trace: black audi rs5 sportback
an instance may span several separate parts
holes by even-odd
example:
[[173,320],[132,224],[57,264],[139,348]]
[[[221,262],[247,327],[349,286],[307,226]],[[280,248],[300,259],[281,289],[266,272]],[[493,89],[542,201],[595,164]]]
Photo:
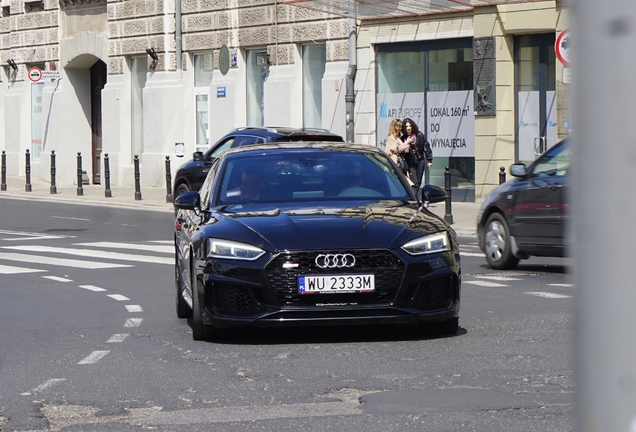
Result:
[[446,199],[442,190],[426,185],[418,197],[394,163],[383,151],[370,146],[328,142],[299,142],[250,146],[227,150],[216,158],[199,192],[188,192],[176,198],[175,244],[176,310],[179,318],[190,318],[194,340],[217,338],[225,328],[242,326],[265,327],[402,323],[415,325],[444,334],[455,334],[458,329],[461,277],[459,248],[455,232],[441,219],[427,209],[427,203]]

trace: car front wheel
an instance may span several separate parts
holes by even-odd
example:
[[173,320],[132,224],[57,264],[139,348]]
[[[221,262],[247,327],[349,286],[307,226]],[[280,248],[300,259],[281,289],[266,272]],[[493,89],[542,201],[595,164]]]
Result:
[[185,183],[180,183],[177,187],[175,191],[175,198],[185,193],[190,191],[190,190],[189,186]]
[[493,213],[487,220],[484,239],[486,259],[490,267],[500,270],[505,270],[514,268],[520,260],[512,254],[510,233],[508,225],[503,216],[497,213]]

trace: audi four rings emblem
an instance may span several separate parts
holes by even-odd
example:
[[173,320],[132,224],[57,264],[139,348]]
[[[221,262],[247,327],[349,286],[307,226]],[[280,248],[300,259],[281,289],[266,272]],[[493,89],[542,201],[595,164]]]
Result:
[[355,257],[351,254],[318,254],[315,259],[315,264],[320,268],[347,268],[355,266]]

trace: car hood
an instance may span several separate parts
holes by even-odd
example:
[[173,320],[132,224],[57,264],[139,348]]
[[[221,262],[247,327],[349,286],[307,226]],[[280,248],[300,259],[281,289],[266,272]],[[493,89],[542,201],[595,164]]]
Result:
[[415,238],[449,229],[446,223],[426,209],[418,210],[417,203],[407,204],[403,202],[390,201],[370,204],[333,207],[322,207],[295,209],[271,209],[267,210],[251,209],[223,208],[212,217],[206,228],[207,237],[227,238],[248,243],[270,251],[283,250],[302,250],[356,248],[396,248]]

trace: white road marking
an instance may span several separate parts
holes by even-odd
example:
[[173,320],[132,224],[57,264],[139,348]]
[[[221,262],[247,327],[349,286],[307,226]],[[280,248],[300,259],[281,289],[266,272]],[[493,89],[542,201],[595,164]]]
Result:
[[94,258],[120,260],[159,264],[167,264],[174,265],[174,259],[142,255],[135,255],[104,251],[85,249],[65,248],[45,246],[4,246],[3,249],[8,249],[33,252],[42,252],[75,255]]
[[173,248],[175,247],[146,244],[120,243],[112,242],[96,242],[92,243],[76,243],[73,245],[80,246],[85,246],[97,248],[112,248],[123,249],[138,250],[162,253],[174,253],[175,249]]
[[19,274],[26,273],[45,272],[46,270],[35,269],[18,267],[10,266],[0,265],[0,274]]
[[111,338],[106,342],[109,343],[120,343],[124,341],[129,335],[130,334],[115,334],[111,336]]
[[29,396],[31,395],[40,393],[56,384],[57,384],[67,380],[65,379],[50,379],[35,388],[23,393],[20,394],[23,396]]
[[166,244],[170,245],[174,245],[174,240],[156,240],[154,241],[149,241],[149,243]]
[[546,292],[525,292],[525,294],[531,295],[539,297],[554,299],[557,299],[572,298],[572,296],[561,294]]
[[98,292],[107,291],[106,289],[92,285],[80,285],[79,287],[83,289],[86,289],[91,291]]
[[42,276],[42,278],[44,278],[59,282],[74,282],[70,279],[61,277],[53,276]]
[[[0,252],[0,260],[4,260],[24,262],[31,264],[41,264],[68,267],[87,269],[103,269],[127,267],[132,267],[132,265],[89,261],[69,259],[55,258],[51,257],[34,255],[11,253],[4,253]],[[174,265],[174,260],[171,261]]]
[[125,306],[129,313],[130,312],[143,312],[143,308],[139,305],[125,305]]
[[478,253],[464,252],[460,251],[460,256],[480,257],[482,257],[486,256],[482,253]]
[[118,294],[111,294],[113,295],[108,295],[108,297],[112,298],[118,301],[126,301],[131,300],[125,296]]
[[473,277],[480,279],[485,279],[499,281],[516,281],[523,280],[518,278],[513,278],[505,276],[485,275],[473,275]]
[[125,322],[124,327],[139,327],[143,320],[143,318],[130,318]]
[[557,284],[548,284],[549,286],[562,287],[574,287],[574,284],[569,284],[565,283],[561,284],[559,283],[555,283]]
[[94,351],[88,356],[81,360],[78,364],[93,364],[97,362],[107,355],[110,351]]
[[504,287],[508,286],[508,285],[485,281],[477,280],[471,281],[463,280],[462,278],[462,284],[466,283],[485,287]]

